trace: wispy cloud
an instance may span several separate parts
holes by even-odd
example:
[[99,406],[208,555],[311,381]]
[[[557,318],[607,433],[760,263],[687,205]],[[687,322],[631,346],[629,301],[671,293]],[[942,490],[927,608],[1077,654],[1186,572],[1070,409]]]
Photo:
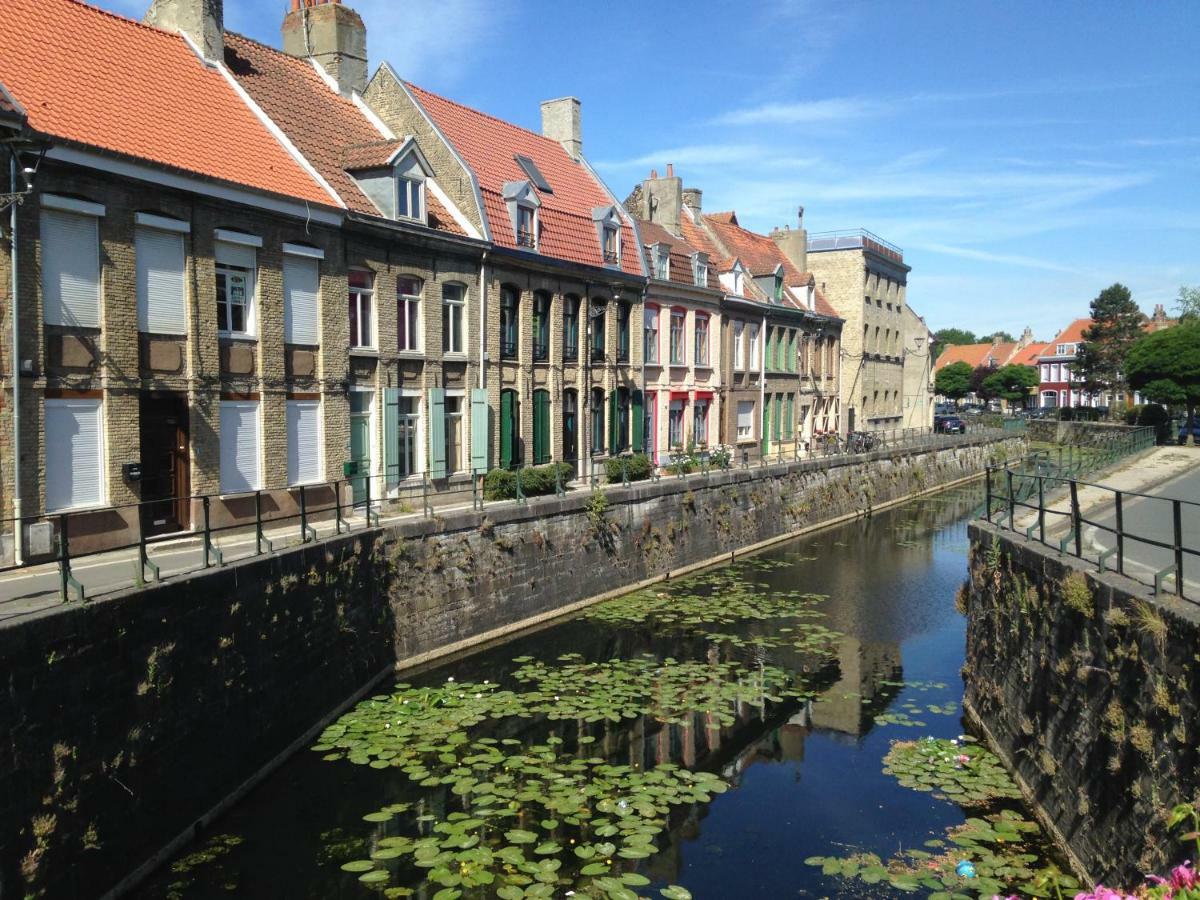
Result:
[[1050,261],[1021,255],[997,253],[971,248],[935,243],[922,243],[912,246],[930,252],[983,262],[1049,271],[1077,274],[1081,271],[1077,268]]
[[1188,146],[1200,145],[1200,136],[1178,136],[1176,137],[1153,137],[1128,139],[1121,142],[1122,146],[1142,147],[1146,148],[1165,147]]
[[838,122],[881,115],[887,112],[886,104],[862,98],[833,98],[829,99],[784,103],[768,103],[753,107],[730,111],[715,118],[716,124],[733,125],[789,125]]

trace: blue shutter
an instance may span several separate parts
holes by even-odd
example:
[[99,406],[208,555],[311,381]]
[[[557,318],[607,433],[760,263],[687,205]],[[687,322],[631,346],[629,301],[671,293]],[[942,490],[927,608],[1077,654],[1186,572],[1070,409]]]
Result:
[[385,487],[389,490],[396,488],[399,483],[399,462],[398,414],[401,393],[399,388],[384,388],[384,436],[383,459],[385,478]]
[[441,479],[446,477],[446,449],[445,390],[441,388],[431,388],[429,392],[429,436],[430,462],[429,473],[431,478]]
[[476,472],[483,472],[488,468],[489,446],[489,414],[486,389],[475,388],[471,391],[470,456],[472,469]]

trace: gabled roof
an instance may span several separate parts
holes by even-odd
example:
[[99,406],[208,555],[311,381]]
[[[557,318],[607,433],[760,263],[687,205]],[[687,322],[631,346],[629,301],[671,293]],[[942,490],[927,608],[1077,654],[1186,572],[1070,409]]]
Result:
[[26,122],[26,113],[20,103],[11,95],[2,82],[0,82],[0,125],[10,128],[23,128]]
[[1052,356],[1056,350],[1058,344],[1083,342],[1083,332],[1094,323],[1090,318],[1080,318],[1073,321],[1054,338],[1048,345],[1047,353]]
[[[405,82],[406,88],[477,178],[492,239],[500,247],[520,250],[503,192],[505,183],[530,180],[516,159],[516,154],[530,158],[549,183],[554,193],[540,192],[538,254],[598,268],[606,267],[592,210],[617,203],[583,162],[572,159],[558,142]],[[621,239],[621,270],[630,275],[642,275],[642,263],[636,237],[627,217],[622,216]]]
[[273,134],[243,100],[221,70],[203,62],[180,35],[154,28],[73,0],[5,0],[0,35],[0,79],[27,112],[31,129],[53,138],[249,188],[336,207],[336,201]]
[[993,346],[990,342],[981,344],[959,345],[949,345],[940,353],[935,364],[935,370],[939,370],[948,365],[959,362],[964,362],[974,368],[984,365]]
[[[654,245],[660,244],[668,246],[670,258],[669,282],[696,287],[692,265],[692,257],[698,252],[708,253],[708,251],[694,246],[680,236],[673,234],[659,224],[637,219],[638,227],[645,250],[648,271],[654,278],[655,267],[652,252]],[[718,287],[714,273],[710,269],[709,286],[715,289]]]
[[[341,95],[329,85],[314,64],[228,31],[225,36],[225,61],[237,81],[351,210],[371,216],[381,213],[346,170],[385,166],[406,141],[382,132],[354,101]],[[465,233],[435,196],[426,190],[426,203],[429,227],[458,234]]]
[[997,365],[1001,366],[1007,364],[1012,356],[1017,351],[1017,344],[1014,342],[1002,342],[994,345],[985,357],[985,361],[989,358],[995,359]]
[[1044,355],[1049,345],[1044,343],[1035,342],[1018,351],[1010,360],[1010,363],[1029,366],[1036,366],[1040,356]]

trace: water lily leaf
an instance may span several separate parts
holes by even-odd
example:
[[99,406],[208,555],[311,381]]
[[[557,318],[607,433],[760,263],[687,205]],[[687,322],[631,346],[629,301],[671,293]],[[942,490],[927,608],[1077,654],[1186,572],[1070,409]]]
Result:
[[687,889],[678,885],[670,885],[660,890],[660,895],[668,900],[692,900],[692,893]]
[[519,829],[516,829],[504,832],[506,839],[515,844],[528,844],[536,842],[538,837],[535,833]]
[[370,860],[355,860],[341,865],[342,871],[353,873],[359,873],[368,871],[375,868],[374,862]]

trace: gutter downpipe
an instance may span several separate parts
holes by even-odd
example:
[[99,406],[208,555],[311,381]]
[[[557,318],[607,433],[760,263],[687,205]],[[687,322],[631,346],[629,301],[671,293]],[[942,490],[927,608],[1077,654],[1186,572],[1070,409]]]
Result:
[[[479,295],[480,299],[479,334],[479,368],[478,385],[480,390],[486,390],[487,384],[486,376],[487,322],[487,269],[488,249],[482,252],[480,268]],[[490,434],[486,453],[485,470],[490,462]],[[480,496],[482,496],[482,482],[487,472],[479,476],[480,482]],[[472,478],[477,476],[473,471]],[[473,440],[477,437],[472,435]]]
[[[12,381],[13,473],[14,477],[12,507],[14,522],[13,542],[14,564],[21,565],[23,561],[23,531],[22,520],[20,417],[20,389],[19,385],[20,369],[19,355],[18,252],[18,202],[10,206],[11,285],[12,347],[10,365]],[[10,164],[11,190],[16,194],[18,171],[16,150],[10,147]]]
[[768,455],[765,448],[768,440],[768,435],[765,428],[766,416],[765,384],[767,375],[765,367],[765,355],[767,339],[767,314],[764,310],[762,317],[762,323],[759,344],[760,357],[759,362],[760,388],[760,399],[758,420],[762,433],[759,443],[760,455],[765,459]]
[[[647,275],[642,292],[642,320],[641,325],[643,349],[641,367],[642,416],[643,442],[641,452],[649,457],[647,452],[650,442],[645,426],[647,414],[646,353],[645,336],[646,304],[647,304],[651,278]],[[656,459],[650,457],[650,463],[652,470],[657,467]],[[655,415],[653,419],[656,423],[657,419]]]

